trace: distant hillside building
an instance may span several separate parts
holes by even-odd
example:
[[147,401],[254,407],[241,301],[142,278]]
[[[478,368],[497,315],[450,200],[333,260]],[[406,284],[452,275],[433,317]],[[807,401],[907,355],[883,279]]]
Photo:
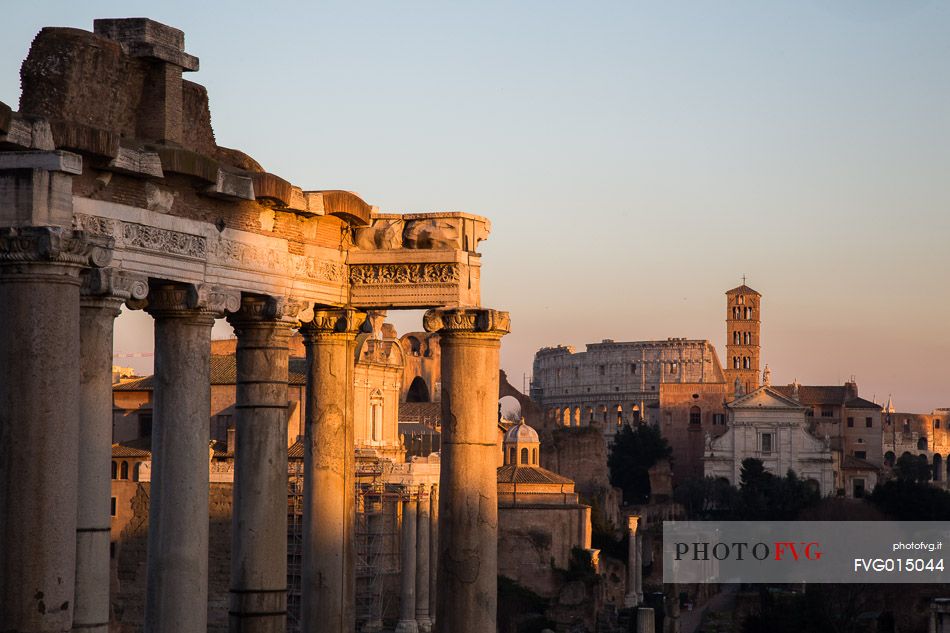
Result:
[[774,475],[783,476],[791,469],[802,479],[811,482],[824,497],[835,492],[834,460],[829,440],[816,437],[809,431],[806,416],[807,406],[767,386],[763,386],[728,403],[729,421],[727,431],[717,439],[707,436],[704,465],[706,477],[724,478],[734,485],[739,485],[741,465],[747,457],[761,460],[766,470]]
[[609,340],[587,345],[585,352],[577,352],[570,346],[545,347],[535,354],[530,394],[543,410],[547,423],[565,426],[603,425],[605,434],[612,436],[622,424],[636,424],[644,419],[646,406],[659,402],[661,387],[666,384],[691,384],[724,383],[724,374],[714,347],[709,341],[672,338],[658,341],[617,342]]

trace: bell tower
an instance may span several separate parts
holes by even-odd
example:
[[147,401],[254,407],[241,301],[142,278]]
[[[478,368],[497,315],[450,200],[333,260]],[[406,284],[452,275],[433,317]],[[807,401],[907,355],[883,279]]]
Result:
[[730,393],[734,398],[736,378],[746,394],[759,387],[760,365],[760,320],[761,294],[746,285],[743,275],[743,284],[726,292],[727,302],[727,314],[726,318],[727,332],[725,367],[724,372]]

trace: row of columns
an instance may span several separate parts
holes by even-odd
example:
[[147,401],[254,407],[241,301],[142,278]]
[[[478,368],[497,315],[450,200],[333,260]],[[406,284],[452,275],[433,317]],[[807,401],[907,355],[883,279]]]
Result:
[[[432,486],[431,494],[426,485],[420,485],[418,491],[407,490],[401,502],[400,555],[401,561],[400,590],[400,612],[396,633],[428,633],[433,630],[435,619],[436,574],[431,571],[437,567],[438,553],[438,486]],[[381,630],[381,614],[373,614],[371,625],[363,628],[363,633],[372,633]]]
[[[208,438],[211,329],[215,319],[227,315],[237,334],[236,442],[229,619],[231,632],[274,633],[286,629],[287,346],[291,328],[300,325],[294,303],[210,287],[155,281],[106,268],[111,245],[64,227],[0,229],[0,365],[7,369],[0,387],[0,622],[12,633],[109,630],[109,477],[111,462],[111,373],[113,324],[122,304],[145,308],[155,319],[154,415],[144,630],[148,633],[204,633],[207,625],[208,565]],[[445,527],[441,539],[416,529],[417,552],[427,538],[437,545],[438,579],[416,575],[415,596],[436,595],[436,618],[447,631],[493,631],[495,624],[497,513],[494,457],[499,345],[509,326],[507,313],[481,309],[447,309],[427,312],[424,326],[442,337],[443,415],[442,479],[437,511]],[[350,633],[355,629],[355,472],[353,432],[353,373],[355,340],[366,316],[349,308],[315,312],[302,326],[308,365],[302,594],[302,630]],[[431,613],[428,604],[411,615],[423,626]],[[420,525],[431,524],[419,510]]]

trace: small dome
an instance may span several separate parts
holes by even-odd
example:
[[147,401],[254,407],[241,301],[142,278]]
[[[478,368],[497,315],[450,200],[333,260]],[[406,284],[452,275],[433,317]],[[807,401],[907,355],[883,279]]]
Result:
[[523,419],[520,423],[513,426],[506,432],[504,440],[507,443],[540,443],[539,437],[536,431],[530,426],[525,423]]

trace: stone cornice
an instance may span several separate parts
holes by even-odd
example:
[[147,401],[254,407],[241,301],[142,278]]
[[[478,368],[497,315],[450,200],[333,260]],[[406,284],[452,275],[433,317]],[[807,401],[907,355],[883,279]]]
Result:
[[460,334],[481,334],[499,338],[510,332],[510,317],[508,312],[481,308],[446,308],[429,310],[425,314],[423,321],[424,327],[427,332],[436,332],[444,336],[448,336]]

